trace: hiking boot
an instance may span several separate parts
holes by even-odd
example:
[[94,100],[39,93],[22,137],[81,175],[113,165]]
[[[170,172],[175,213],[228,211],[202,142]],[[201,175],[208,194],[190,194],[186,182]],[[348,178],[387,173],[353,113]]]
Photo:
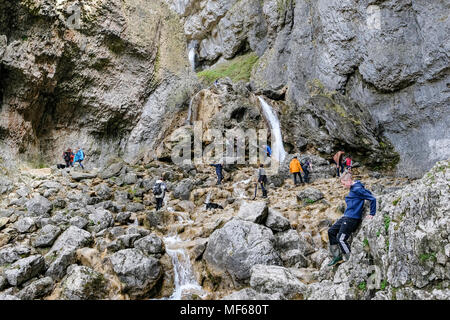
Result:
[[329,266],[333,266],[337,264],[343,263],[344,261],[343,257],[340,255],[338,256],[337,256],[327,265]]

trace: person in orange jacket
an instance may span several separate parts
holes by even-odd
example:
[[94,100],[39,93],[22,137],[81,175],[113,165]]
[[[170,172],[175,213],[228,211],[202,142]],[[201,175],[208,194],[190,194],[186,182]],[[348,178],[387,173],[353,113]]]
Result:
[[294,184],[297,185],[296,175],[298,175],[302,184],[304,183],[302,178],[301,171],[303,174],[303,170],[298,159],[297,160],[297,156],[294,156],[290,163],[290,172],[293,174]]

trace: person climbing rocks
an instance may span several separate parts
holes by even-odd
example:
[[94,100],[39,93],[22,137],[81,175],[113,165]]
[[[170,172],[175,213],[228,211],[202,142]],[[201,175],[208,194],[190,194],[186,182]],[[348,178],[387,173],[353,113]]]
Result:
[[339,151],[334,155],[333,160],[335,162],[337,170],[337,177],[340,177],[340,174],[344,172],[344,163],[343,161],[344,151]]
[[294,156],[290,163],[290,173],[292,173],[293,174],[294,184],[297,185],[297,181],[296,176],[299,176],[300,180],[300,181],[302,184],[304,183],[302,178],[301,171],[303,174],[303,170],[297,156]]
[[64,153],[63,151],[63,158],[66,164],[66,168],[69,168],[71,165],[73,168],[73,157],[74,155],[71,149],[72,148],[68,148]]
[[305,183],[309,183],[309,174],[312,169],[312,165],[310,159],[308,158],[307,157],[303,163],[301,163],[302,170],[303,168],[304,175],[304,179]]
[[258,182],[260,185],[262,190],[263,196],[263,198],[267,198],[267,191],[266,187],[267,181],[267,176],[263,164],[260,164],[258,169],[257,172],[257,181],[255,189],[255,194],[253,199],[255,199],[257,194],[257,190]]
[[167,186],[164,181],[165,180],[164,177],[162,177],[156,181],[154,186],[153,189],[153,193],[155,197],[156,201],[156,211],[160,210],[161,209],[163,205],[163,201],[165,196],[165,192],[167,191]]
[[78,162],[82,169],[84,170],[84,165],[83,167],[82,162],[85,158],[84,152],[83,152],[81,148],[78,148],[78,149],[73,160],[74,163]]
[[345,197],[346,206],[347,206],[343,216],[339,219],[329,228],[328,232],[330,251],[333,257],[332,261],[327,266],[332,266],[349,260],[350,254],[350,244],[347,242],[350,236],[359,226],[362,220],[363,209],[365,200],[370,200],[370,214],[366,216],[369,219],[373,218],[376,212],[376,199],[369,190],[366,189],[360,180],[353,181],[352,176],[349,172],[345,172],[340,179],[342,185],[346,188],[350,190],[349,194]]
[[345,166],[348,172],[351,172],[352,166],[352,160],[350,156],[348,156],[345,160]]
[[222,168],[223,170],[223,165],[220,163],[216,163],[218,164],[210,164],[210,165],[215,167],[216,168],[216,172],[218,180],[217,181],[217,185],[221,185],[221,184],[223,177],[223,173]]
[[271,157],[272,151],[269,145],[266,145],[265,147],[266,151],[266,155],[269,157]]

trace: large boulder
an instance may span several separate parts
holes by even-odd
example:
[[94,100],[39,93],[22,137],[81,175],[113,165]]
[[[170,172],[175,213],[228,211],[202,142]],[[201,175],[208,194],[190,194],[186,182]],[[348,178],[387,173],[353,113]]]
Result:
[[291,229],[286,231],[275,234],[275,246],[278,251],[285,267],[307,267],[307,261],[305,255],[311,251],[310,247],[304,239],[301,239],[296,230]]
[[30,248],[22,245],[17,245],[15,246],[9,245],[0,249],[0,265],[11,264],[29,254],[30,254],[31,250]]
[[36,195],[26,203],[26,207],[28,211],[28,213],[34,216],[45,216],[49,214],[52,209],[52,203],[47,199],[46,198],[39,195]]
[[239,209],[237,216],[240,219],[251,222],[256,223],[263,224],[268,214],[268,207],[266,202],[262,201],[243,201]]
[[297,200],[305,205],[311,204],[316,202],[324,198],[324,197],[323,193],[319,190],[314,188],[308,188],[301,191],[297,194]]
[[150,292],[162,275],[162,269],[160,263],[157,259],[144,255],[139,249],[124,249],[115,253],[109,257],[114,271],[124,285],[124,292],[129,294],[132,298],[140,297]]
[[222,275],[226,272],[235,280],[239,282],[248,282],[250,275],[250,270],[252,266],[256,264],[277,265],[283,265],[278,252],[274,249],[275,239],[272,232],[269,228],[250,222],[237,219],[233,219],[227,223],[221,228],[213,232],[210,237],[205,251],[203,257],[212,273]]
[[280,213],[277,210],[269,208],[268,213],[267,220],[266,218],[265,226],[269,227],[271,229],[275,232],[285,231],[291,228],[291,226],[289,220],[287,219]]
[[62,289],[61,298],[69,300],[97,300],[105,298],[106,292],[107,281],[101,273],[97,272],[90,268],[85,266],[72,265],[68,269],[66,278],[63,281],[61,285]]
[[17,297],[18,297],[22,300],[33,300],[41,298],[52,292],[54,285],[54,280],[50,277],[45,277],[34,281],[24,288],[17,293]]
[[36,238],[33,242],[33,246],[36,247],[47,247],[52,245],[61,232],[61,228],[58,227],[50,224],[46,224],[42,229],[40,229]]
[[291,273],[289,269],[280,266],[264,265],[254,265],[251,269],[250,287],[257,291],[266,294],[274,294],[278,293],[287,298],[287,299],[302,298],[306,290],[306,286],[302,283]]
[[59,236],[48,253],[44,256],[46,261],[49,266],[45,274],[59,281],[64,275],[68,266],[76,262],[76,250],[89,245],[92,243],[93,239],[89,232],[74,226],[71,226]]
[[88,230],[96,233],[114,225],[114,218],[112,214],[107,210],[99,208],[100,209],[96,209],[94,213],[90,214],[89,217]]
[[17,286],[39,274],[44,271],[45,267],[45,262],[44,257],[38,254],[19,260],[14,263],[9,267],[4,270],[4,274],[10,285]]
[[174,198],[184,200],[189,200],[191,192],[194,186],[194,182],[190,179],[184,179],[178,183],[174,189],[173,194]]

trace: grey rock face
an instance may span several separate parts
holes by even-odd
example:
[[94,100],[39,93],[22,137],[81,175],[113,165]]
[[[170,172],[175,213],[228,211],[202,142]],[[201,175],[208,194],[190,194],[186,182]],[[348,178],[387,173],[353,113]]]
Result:
[[121,212],[117,214],[115,218],[115,221],[118,222],[122,224],[126,224],[128,221],[131,215],[131,212]]
[[320,190],[312,188],[308,188],[301,191],[297,194],[297,200],[301,202],[306,205],[312,203],[313,203],[324,198],[323,194]]
[[92,179],[96,177],[98,175],[95,173],[83,172],[79,172],[75,171],[71,173],[71,175],[72,179],[76,181],[81,181],[87,179]]
[[307,267],[307,261],[305,255],[308,251],[309,245],[304,240],[302,241],[296,230],[290,230],[286,231],[275,234],[276,245],[276,249],[280,252],[280,256],[283,262],[284,266],[289,267]]
[[105,184],[101,184],[95,187],[95,191],[98,197],[103,200],[107,200],[111,198],[112,194],[112,192],[110,188]]
[[155,254],[164,253],[164,244],[162,240],[157,236],[153,234],[150,235],[142,238],[138,240],[134,243],[134,247],[141,250],[144,254]]
[[23,289],[18,292],[17,295],[21,300],[32,300],[44,297],[52,291],[54,286],[54,280],[50,277],[45,277],[34,281]]
[[78,249],[88,245],[93,241],[91,234],[87,231],[81,229],[74,226],[71,226],[59,236],[48,253],[44,256],[49,266],[46,275],[59,280],[64,276],[67,267],[71,264],[75,262],[75,251]]
[[108,211],[103,209],[96,209],[95,213],[90,214],[89,217],[89,222],[88,229],[96,233],[101,231],[109,227],[113,226],[114,222],[114,218],[112,214]]
[[36,196],[29,200],[26,204],[27,209],[30,214],[36,216],[43,216],[48,215],[48,214],[52,209],[52,205],[50,201],[44,197],[40,196],[41,195],[36,195]]
[[36,228],[35,222],[33,218],[28,217],[24,217],[20,219],[14,224],[14,226],[19,233],[27,233],[32,232],[37,229]]
[[86,219],[80,216],[75,216],[69,220],[69,222],[71,225],[76,227],[80,229],[84,229],[89,223],[90,222]]
[[173,194],[174,198],[179,199],[185,200],[189,200],[190,196],[190,194],[194,186],[193,182],[189,179],[184,179],[178,183],[173,192]]
[[111,164],[111,165],[100,173],[100,177],[105,180],[118,175],[121,171],[124,165],[124,163],[122,162],[118,162]]
[[44,258],[40,255],[35,255],[19,260],[14,263],[3,272],[10,285],[15,286],[19,285],[24,282],[32,278],[40,273],[44,270],[45,266],[45,262]]
[[13,295],[5,294],[0,293],[0,300],[19,300],[21,299]]
[[267,219],[265,223],[265,226],[269,227],[271,229],[275,232],[284,231],[290,229],[291,226],[289,220],[284,217],[277,211],[273,209],[269,208],[268,210],[268,214]]
[[0,265],[9,264],[11,264],[29,254],[31,250],[31,249],[25,246],[20,246],[22,245],[14,246],[10,245],[8,246],[2,247],[0,250]]
[[244,282],[249,280],[251,267],[256,264],[281,265],[282,261],[274,248],[275,241],[272,231],[268,228],[251,222],[234,219],[224,225],[224,227],[213,232],[210,237],[205,251],[203,257],[212,271],[215,269],[228,272],[236,281]]
[[106,294],[106,288],[107,282],[103,275],[88,267],[75,265],[73,265],[68,268],[67,276],[62,283],[62,289],[61,298],[69,300],[95,300],[104,298]]
[[250,287],[261,293],[274,294],[278,293],[289,299],[296,297],[303,296],[306,290],[306,286],[302,283],[286,268],[278,266],[254,265],[251,269]]
[[251,222],[256,223],[263,224],[268,214],[268,210],[267,203],[263,201],[244,201],[241,205],[238,212],[237,217],[240,219]]
[[125,249],[117,252],[110,256],[110,260],[114,270],[126,287],[123,289],[133,297],[139,297],[149,292],[160,278],[162,274],[162,270],[159,261],[152,257],[147,257],[139,249]]
[[33,245],[35,247],[44,247],[51,246],[61,232],[61,229],[58,227],[50,224],[46,224],[43,228],[39,230],[37,238],[34,240]]

